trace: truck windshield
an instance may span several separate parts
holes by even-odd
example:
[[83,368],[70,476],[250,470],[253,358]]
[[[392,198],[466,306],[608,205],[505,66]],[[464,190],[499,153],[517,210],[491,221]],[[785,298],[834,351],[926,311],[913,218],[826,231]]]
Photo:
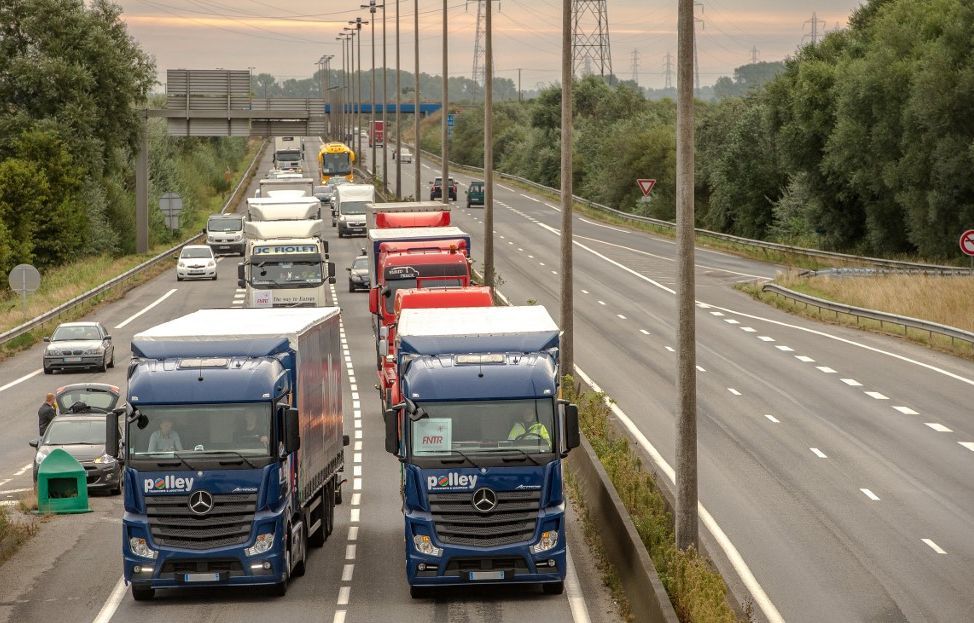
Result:
[[[393,314],[396,295],[396,292],[401,289],[414,289],[418,287],[418,283],[416,278],[387,280],[386,284],[389,289],[389,295],[385,299],[385,308],[387,314]],[[464,287],[460,277],[444,277],[440,278],[423,278],[422,288],[429,288]]]
[[425,413],[415,421],[409,418],[411,454],[416,457],[429,457],[448,456],[459,451],[465,454],[495,452],[509,449],[529,453],[552,453],[554,434],[554,408],[552,399],[529,399],[452,402],[428,402],[418,405]]
[[217,218],[213,219],[210,219],[207,224],[207,230],[215,232],[223,232],[240,231],[242,228],[242,220],[239,218]]
[[140,412],[146,417],[145,426],[141,429],[137,423],[129,424],[128,444],[130,457],[134,459],[170,455],[178,452],[202,456],[207,453],[233,452],[248,456],[269,456],[271,439],[271,403],[229,403],[222,404],[161,405],[140,407]]
[[292,151],[279,151],[274,155],[278,161],[289,161],[287,162],[299,161],[301,158],[301,152],[296,150]]
[[314,284],[320,284],[323,280],[321,262],[313,262],[303,261],[299,262],[279,261],[274,262],[266,261],[253,265],[250,283],[255,286],[272,286],[285,287],[297,284],[303,285]]
[[340,213],[348,215],[358,215],[365,214],[367,206],[370,202],[362,201],[343,201],[340,205]]
[[326,175],[346,175],[351,172],[349,153],[338,153],[336,154],[324,154],[322,158],[322,173]]

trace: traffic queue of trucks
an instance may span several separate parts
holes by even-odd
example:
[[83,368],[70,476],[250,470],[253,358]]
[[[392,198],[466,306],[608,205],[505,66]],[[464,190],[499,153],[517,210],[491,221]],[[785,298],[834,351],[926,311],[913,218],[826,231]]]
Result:
[[[283,596],[291,577],[304,575],[309,546],[321,546],[334,527],[335,505],[341,503],[345,444],[342,396],[344,362],[340,310],[325,306],[324,282],[335,275],[322,234],[321,206],[300,181],[289,187],[262,179],[260,197],[249,199],[243,226],[245,249],[238,275],[249,309],[202,310],[143,331],[133,338],[126,407],[114,411],[107,424],[107,448],[119,448],[125,462],[123,545],[124,577],[137,601],[153,598],[155,590],[196,586],[267,585]],[[562,593],[566,573],[567,547],[561,460],[579,443],[577,407],[559,399],[559,329],[543,306],[494,307],[492,289],[471,284],[471,236],[451,225],[449,207],[423,202],[384,204],[351,192],[345,200],[362,202],[370,285],[369,305],[373,323],[386,450],[400,461],[406,579],[414,598],[437,586],[539,582],[547,593]]]

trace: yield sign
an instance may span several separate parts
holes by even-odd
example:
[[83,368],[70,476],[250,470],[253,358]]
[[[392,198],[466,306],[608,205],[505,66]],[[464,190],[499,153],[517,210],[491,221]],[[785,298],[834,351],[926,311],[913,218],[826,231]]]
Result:
[[656,181],[655,179],[637,179],[637,183],[644,196],[648,196],[655,185]]
[[968,230],[963,233],[960,239],[960,246],[963,253],[969,256],[974,256],[974,229]]

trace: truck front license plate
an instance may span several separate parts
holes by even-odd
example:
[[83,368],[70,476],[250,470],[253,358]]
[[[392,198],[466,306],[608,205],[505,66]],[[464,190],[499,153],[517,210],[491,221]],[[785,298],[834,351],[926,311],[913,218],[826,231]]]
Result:
[[219,581],[220,577],[219,573],[193,573],[189,574],[184,574],[184,582],[215,582]]
[[482,572],[469,572],[469,579],[472,581],[481,581],[504,580],[505,575],[504,571],[492,571],[486,572],[480,571]]

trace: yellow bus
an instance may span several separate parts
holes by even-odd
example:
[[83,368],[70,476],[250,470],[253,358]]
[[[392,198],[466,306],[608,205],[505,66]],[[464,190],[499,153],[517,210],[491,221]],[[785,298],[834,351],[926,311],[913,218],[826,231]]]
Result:
[[334,176],[344,176],[349,182],[353,181],[353,164],[355,160],[355,153],[342,142],[325,143],[321,148],[318,155],[318,161],[322,184],[327,184],[330,178]]

